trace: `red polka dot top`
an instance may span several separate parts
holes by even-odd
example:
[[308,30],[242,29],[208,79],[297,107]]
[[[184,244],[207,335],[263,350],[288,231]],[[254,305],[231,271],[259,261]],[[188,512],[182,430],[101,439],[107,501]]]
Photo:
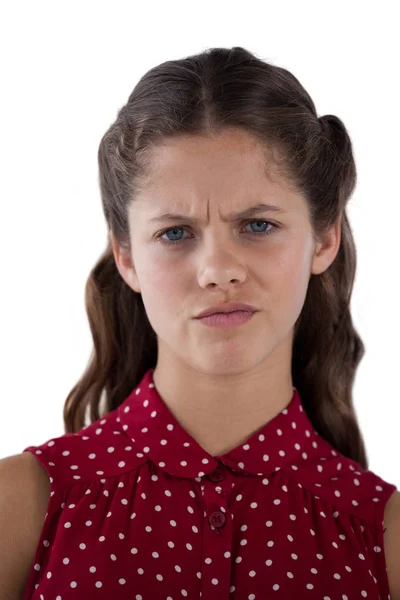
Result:
[[117,600],[179,600],[183,599],[228,600],[304,599],[311,600],[387,600],[390,596],[384,549],[384,506],[397,487],[339,453],[312,428],[296,388],[288,406],[243,443],[222,456],[209,455],[176,420],[156,390],[150,368],[140,383],[117,409],[74,434],[68,433],[24,450],[33,453],[48,472],[51,487],[48,507],[23,600]]

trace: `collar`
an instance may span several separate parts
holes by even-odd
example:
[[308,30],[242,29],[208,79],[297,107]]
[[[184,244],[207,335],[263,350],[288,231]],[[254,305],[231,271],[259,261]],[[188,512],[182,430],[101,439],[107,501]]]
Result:
[[243,443],[221,456],[212,456],[200,446],[197,442],[179,423],[157,391],[153,379],[153,367],[146,372],[138,385],[118,408],[118,414],[123,429],[135,444],[138,458],[145,457],[173,476],[188,478],[199,478],[212,472],[221,462],[233,470],[255,475],[266,476],[287,466],[304,460],[312,443],[315,449],[317,435],[303,407],[298,389],[293,388],[293,395],[288,405],[284,409],[252,435]]

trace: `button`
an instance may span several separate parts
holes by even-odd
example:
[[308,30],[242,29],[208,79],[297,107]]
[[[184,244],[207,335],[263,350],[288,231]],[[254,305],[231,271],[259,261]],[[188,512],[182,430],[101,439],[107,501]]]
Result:
[[220,511],[215,511],[210,515],[209,520],[210,524],[215,527],[218,528],[222,527],[225,523],[226,519],[225,514]]
[[223,469],[224,468],[218,467],[209,475],[210,480],[214,482],[218,482],[221,481],[225,479],[225,473]]

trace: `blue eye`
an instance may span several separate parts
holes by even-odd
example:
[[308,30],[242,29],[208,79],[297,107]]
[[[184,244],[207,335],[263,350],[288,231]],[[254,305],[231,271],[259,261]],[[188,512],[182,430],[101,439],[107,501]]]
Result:
[[[167,229],[163,230],[157,237],[161,242],[170,245],[174,245],[181,244],[184,240],[189,238],[171,239],[166,239],[161,237],[170,232],[175,232],[174,236],[178,232],[186,230],[184,227],[174,227]],[[270,235],[276,231],[279,227],[279,226],[269,221],[263,220],[252,220],[247,222],[248,225],[253,223],[260,224],[266,224],[271,226],[271,228],[266,230],[248,232],[252,235],[260,237]]]

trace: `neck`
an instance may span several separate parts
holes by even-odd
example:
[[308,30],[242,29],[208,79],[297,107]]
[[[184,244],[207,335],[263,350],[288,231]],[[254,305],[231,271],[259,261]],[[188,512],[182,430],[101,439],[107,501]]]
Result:
[[179,362],[172,363],[159,360],[153,374],[153,379],[156,389],[171,412],[184,429],[198,442],[200,446],[213,456],[225,454],[245,441],[283,410],[290,402],[293,396],[293,385],[290,368],[282,369],[271,361],[259,365],[253,370],[232,375],[218,375],[201,372]]

